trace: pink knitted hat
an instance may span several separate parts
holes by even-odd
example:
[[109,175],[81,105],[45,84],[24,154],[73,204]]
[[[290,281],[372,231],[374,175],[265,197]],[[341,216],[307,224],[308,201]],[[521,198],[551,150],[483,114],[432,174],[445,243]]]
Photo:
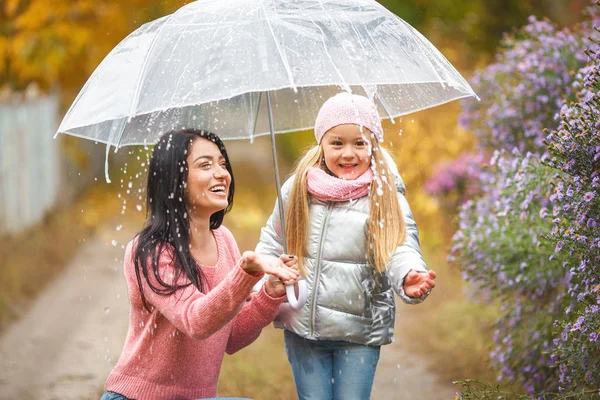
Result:
[[367,97],[359,95],[342,92],[328,99],[321,108],[316,119],[314,131],[317,142],[320,143],[322,138],[328,130],[336,126],[344,124],[353,124],[360,125],[370,130],[380,142],[383,140],[383,131],[376,107]]

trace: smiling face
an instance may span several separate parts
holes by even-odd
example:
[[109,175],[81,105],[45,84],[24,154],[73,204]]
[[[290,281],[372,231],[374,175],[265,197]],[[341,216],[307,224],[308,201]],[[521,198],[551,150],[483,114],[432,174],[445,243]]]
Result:
[[321,142],[323,148],[325,163],[330,172],[339,178],[346,180],[352,180],[356,179],[364,173],[370,166],[371,155],[370,142],[368,138],[371,134],[369,130],[363,127],[362,133],[360,126],[353,124],[343,124],[330,129],[324,136]]
[[188,209],[191,214],[201,216],[209,216],[216,212],[223,210],[228,206],[228,193],[231,180],[231,176],[226,168],[227,162],[216,144],[203,138],[197,138],[191,145],[189,149],[187,158],[188,172],[186,184],[186,200]]

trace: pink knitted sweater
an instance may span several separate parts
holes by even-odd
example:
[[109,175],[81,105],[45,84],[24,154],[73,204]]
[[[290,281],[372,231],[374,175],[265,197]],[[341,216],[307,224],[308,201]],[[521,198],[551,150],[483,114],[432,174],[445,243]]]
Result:
[[[232,235],[224,226],[213,231],[218,250],[218,261],[216,266],[201,266],[209,285],[202,294],[193,285],[170,296],[162,296],[153,292],[142,277],[146,299],[153,312],[149,313],[143,306],[138,286],[133,259],[133,241],[128,244],[125,254],[124,270],[127,283],[130,303],[130,318],[127,336],[122,353],[117,364],[107,379],[105,389],[136,400],[191,399],[216,397],[218,377],[225,352],[231,354],[250,344],[259,336],[261,329],[274,319],[284,298],[273,299],[263,289],[251,295],[252,288],[262,276],[250,276],[240,268],[240,252]],[[159,262],[162,274],[167,280],[171,273],[169,265],[171,257],[164,253]]]

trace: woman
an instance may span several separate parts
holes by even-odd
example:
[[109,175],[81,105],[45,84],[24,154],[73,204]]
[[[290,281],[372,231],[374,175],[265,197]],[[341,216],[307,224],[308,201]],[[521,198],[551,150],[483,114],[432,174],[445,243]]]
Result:
[[[147,219],[144,229],[127,245],[124,264],[130,303],[130,317],[128,333],[120,359],[108,378],[102,399],[196,399],[216,396],[217,383],[224,352],[231,354],[250,344],[259,336],[261,329],[273,320],[284,297],[285,288],[276,278],[287,284],[294,284],[299,276],[293,266],[295,259],[284,255],[279,259],[247,251],[241,256],[232,234],[222,225],[223,217],[232,206],[234,191],[234,179],[225,147],[216,135],[204,131],[188,129],[164,134],[154,148],[149,166],[147,188]],[[251,295],[252,286],[266,273],[274,275],[260,291]]]

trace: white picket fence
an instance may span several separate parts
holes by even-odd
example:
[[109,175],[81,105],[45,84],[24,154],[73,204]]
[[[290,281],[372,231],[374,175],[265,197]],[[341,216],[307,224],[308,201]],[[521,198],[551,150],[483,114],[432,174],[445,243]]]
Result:
[[0,102],[0,234],[15,234],[38,223],[55,203],[60,189],[61,174],[60,149],[58,141],[52,138],[58,125],[59,96],[55,94],[28,100],[18,99]]

